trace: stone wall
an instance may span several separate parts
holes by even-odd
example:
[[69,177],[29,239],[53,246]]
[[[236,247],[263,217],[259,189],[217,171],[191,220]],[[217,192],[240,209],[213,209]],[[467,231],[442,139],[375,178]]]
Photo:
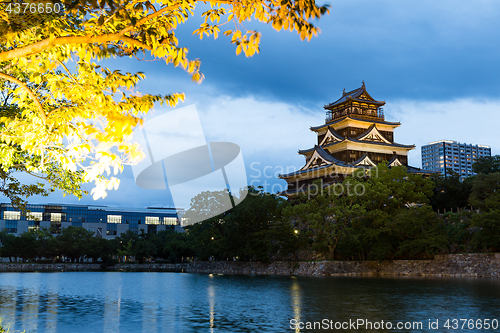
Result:
[[[332,261],[288,262],[282,261],[266,264],[258,262],[239,262],[225,261],[203,262],[192,262],[188,264],[120,264],[106,268],[117,271],[164,271],[211,274],[265,275],[327,276],[350,275],[380,275],[435,276],[499,277],[500,277],[500,253],[494,254],[462,254],[440,255],[435,256],[434,260],[405,260],[383,261]],[[76,271],[101,270],[101,264],[18,264],[0,264],[0,271]]]
[[245,263],[241,262],[192,262],[187,268],[187,272],[222,274],[283,275],[314,276],[357,275],[396,275],[419,276],[458,276],[481,277],[500,277],[500,253],[495,254],[456,254],[435,256],[434,260],[405,260],[383,261],[331,261],[309,262],[273,262],[269,264],[254,262]]
[[189,264],[157,264],[153,263],[145,264],[137,264],[133,263],[119,264],[112,266],[104,267],[99,263],[95,264],[91,263],[62,263],[48,264],[26,263],[0,263],[0,272],[23,272],[46,271],[97,271],[101,270],[122,271],[158,271],[181,272],[185,272]]
[[48,264],[26,263],[2,263],[0,266],[0,272],[22,272],[45,271],[78,271],[101,270],[101,264],[93,264],[89,263],[73,264],[62,263],[56,264]]

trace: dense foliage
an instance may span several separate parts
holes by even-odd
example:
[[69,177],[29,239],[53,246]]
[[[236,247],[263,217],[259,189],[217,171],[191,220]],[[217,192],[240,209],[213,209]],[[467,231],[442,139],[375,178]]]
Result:
[[[4,97],[0,107],[0,159],[1,179],[9,185],[13,172],[25,172],[48,181],[50,189],[59,188],[66,194],[83,195],[80,184],[84,182],[94,182],[92,193],[95,199],[106,196],[106,191],[118,187],[120,180],[112,175],[122,170],[123,165],[136,163],[143,155],[138,145],[129,140],[133,130],[141,121],[142,114],[151,110],[155,102],[174,106],[185,97],[177,92],[167,95],[140,94],[136,89],[140,81],[146,77],[143,73],[126,73],[101,66],[99,60],[114,57],[128,57],[140,60],[159,60],[185,69],[195,82],[201,82],[200,61],[187,59],[188,49],[180,45],[175,30],[195,14],[196,6],[201,7],[202,23],[193,34],[217,38],[222,26],[229,23],[223,33],[236,47],[236,52],[251,56],[259,51],[260,32],[243,28],[243,23],[252,19],[271,25],[278,30],[283,28],[298,33],[302,39],[309,39],[320,31],[312,22],[328,12],[327,6],[318,6],[315,1],[303,0],[284,1],[270,0],[207,1],[187,0],[42,0],[32,3],[16,0],[0,3],[0,90]],[[0,190],[9,197],[21,197],[36,194],[30,189],[4,187]]]
[[[63,257],[76,262],[84,257],[97,261],[111,262],[113,257],[132,258],[140,262],[149,259],[178,262],[186,258],[202,260],[256,260],[260,261],[309,259],[316,258],[358,260],[417,259],[429,258],[438,253],[485,252],[500,251],[500,172],[481,173],[471,179],[461,182],[457,176],[425,178],[407,172],[404,167],[388,167],[381,163],[372,177],[348,177],[341,183],[323,188],[320,183],[314,183],[315,190],[290,202],[251,186],[248,195],[238,206],[222,214],[186,228],[185,234],[171,231],[139,235],[129,231],[112,240],[95,237],[83,228],[67,227],[56,238],[48,230],[34,230],[17,237],[4,231],[0,233],[0,257],[18,257],[28,260]],[[217,199],[223,196],[218,192],[204,192],[195,198],[193,203],[201,210],[209,211],[217,207]],[[458,192],[467,188],[467,200]],[[436,210],[444,208],[439,203],[446,204],[447,212]],[[475,209],[463,209],[464,204]]]

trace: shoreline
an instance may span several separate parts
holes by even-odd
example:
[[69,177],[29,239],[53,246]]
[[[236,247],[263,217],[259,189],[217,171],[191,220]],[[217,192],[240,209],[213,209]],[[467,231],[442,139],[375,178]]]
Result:
[[277,261],[268,263],[252,262],[217,261],[205,262],[195,262],[175,264],[151,263],[142,264],[128,263],[118,264],[104,268],[100,263],[62,263],[48,264],[26,263],[0,263],[0,272],[60,272],[83,271],[114,271],[118,272],[147,271],[177,272],[211,274],[238,275],[317,276],[426,276],[443,277],[447,276],[472,277],[483,277],[500,278],[500,253],[475,253],[469,254],[436,255],[434,260],[403,260],[381,261]]

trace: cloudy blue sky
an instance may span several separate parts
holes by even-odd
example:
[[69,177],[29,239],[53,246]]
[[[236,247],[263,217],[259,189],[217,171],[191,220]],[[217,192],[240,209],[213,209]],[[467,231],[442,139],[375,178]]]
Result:
[[[261,53],[250,58],[235,54],[235,49],[224,36],[216,40],[206,38],[201,41],[191,33],[201,21],[194,17],[177,31],[181,46],[188,46],[190,58],[200,58],[206,79],[199,85],[191,82],[183,70],[166,65],[162,62],[141,62],[129,59],[119,59],[106,62],[107,66],[128,71],[143,71],[147,79],[140,84],[140,91],[146,93],[186,92],[187,100],[180,106],[196,105],[207,141],[225,141],[239,144],[245,162],[249,184],[265,186],[266,190],[274,192],[284,189],[286,183],[276,179],[275,174],[303,167],[304,159],[296,150],[313,147],[316,137],[309,127],[324,123],[325,112],[322,106],[340,98],[343,88],[350,90],[359,87],[364,79],[368,92],[376,99],[386,101],[385,114],[388,121],[401,121],[402,126],[395,130],[395,142],[417,145],[409,156],[410,165],[421,167],[420,146],[432,141],[446,139],[491,146],[493,154],[500,154],[500,138],[498,134],[500,103],[500,1],[462,1],[339,0],[330,2],[330,14],[316,23],[323,32],[309,42],[302,41],[295,33],[274,30],[269,26],[252,22],[246,27],[262,31]],[[173,205],[169,191],[142,189],[136,185],[130,166],[120,175],[121,185],[117,191],[111,191],[106,199],[95,201],[88,197],[78,203],[128,207],[165,206]],[[32,202],[77,203],[77,199],[65,197],[57,193],[48,198],[33,198]],[[148,119],[168,111],[158,106]],[[201,16],[202,7],[195,14]]]

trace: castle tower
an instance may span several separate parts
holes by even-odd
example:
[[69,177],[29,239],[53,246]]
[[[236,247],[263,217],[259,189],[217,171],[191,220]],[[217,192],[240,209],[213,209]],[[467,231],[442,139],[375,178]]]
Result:
[[425,173],[416,168],[408,166],[408,152],[416,147],[412,145],[405,145],[394,142],[394,129],[400,126],[401,122],[389,122],[385,120],[383,109],[385,102],[376,100],[369,95],[364,82],[360,88],[347,92],[343,92],[341,98],[334,102],[324,106],[326,113],[325,124],[309,128],[317,134],[317,143],[313,148],[297,151],[305,156],[306,164],[296,172],[278,176],[287,181],[289,189],[279,194],[288,196],[303,191],[307,190],[307,186],[317,179],[322,179],[325,186],[341,181],[348,175],[359,169],[367,170],[386,160],[390,166],[405,165],[410,172]]

